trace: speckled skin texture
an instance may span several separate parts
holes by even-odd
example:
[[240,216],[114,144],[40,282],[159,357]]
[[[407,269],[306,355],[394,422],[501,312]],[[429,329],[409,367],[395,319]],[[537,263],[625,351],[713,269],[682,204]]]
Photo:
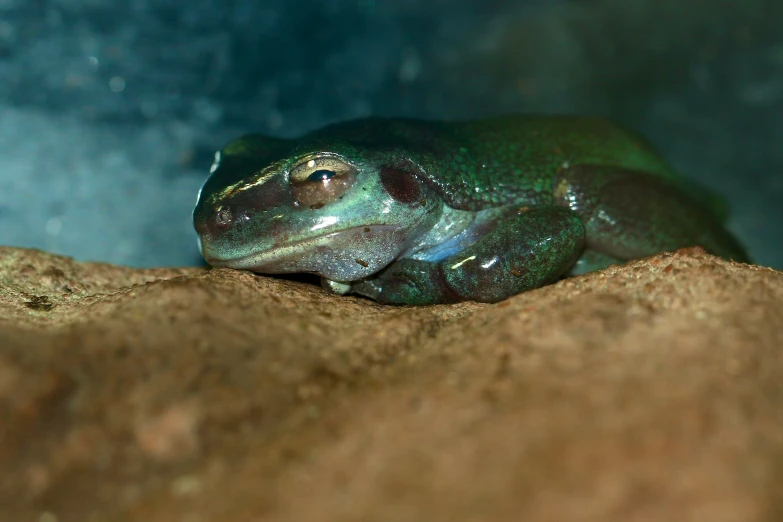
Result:
[[553,281],[565,275],[596,270],[617,262],[696,244],[725,259],[748,260],[742,248],[722,226],[727,210],[718,197],[678,175],[642,138],[601,118],[566,116],[513,116],[453,123],[371,118],[332,125],[293,141],[249,135],[230,144],[220,153],[193,214],[206,260],[215,265],[249,269],[262,273],[313,272],[323,277],[325,287],[341,293],[354,292],[388,304],[428,304],[468,300],[494,302]]

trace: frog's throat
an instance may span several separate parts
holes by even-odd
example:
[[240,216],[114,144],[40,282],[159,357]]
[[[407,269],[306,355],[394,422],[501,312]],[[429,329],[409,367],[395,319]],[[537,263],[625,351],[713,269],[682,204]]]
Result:
[[[206,261],[213,266],[241,269],[270,274],[309,272],[318,273],[329,278],[321,265],[345,264],[344,268],[338,270],[342,276],[338,280],[353,280],[371,275],[390,263],[400,252],[404,237],[399,226],[384,224],[374,224],[354,227],[329,232],[313,237],[275,246],[240,256],[230,257],[213,250],[206,243],[202,243],[202,253]],[[373,252],[373,256],[364,256],[367,251]],[[351,279],[344,279],[349,273]]]

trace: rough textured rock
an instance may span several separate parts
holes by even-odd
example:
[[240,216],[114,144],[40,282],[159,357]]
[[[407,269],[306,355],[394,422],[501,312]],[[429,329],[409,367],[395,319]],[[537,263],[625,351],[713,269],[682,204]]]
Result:
[[695,249],[663,255],[565,281],[492,305],[466,304],[417,308],[383,307],[362,299],[327,295],[315,286],[223,269],[135,270],[99,264],[85,264],[35,251],[0,248],[0,520],[69,521],[485,521],[783,521],[783,274],[769,269],[725,262]]

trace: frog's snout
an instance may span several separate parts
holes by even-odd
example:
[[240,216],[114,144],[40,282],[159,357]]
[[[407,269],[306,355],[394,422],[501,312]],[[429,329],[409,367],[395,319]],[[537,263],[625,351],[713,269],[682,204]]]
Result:
[[198,234],[203,237],[212,237],[223,232],[234,224],[237,218],[235,210],[228,206],[223,205],[216,207],[199,206],[194,214],[194,226]]

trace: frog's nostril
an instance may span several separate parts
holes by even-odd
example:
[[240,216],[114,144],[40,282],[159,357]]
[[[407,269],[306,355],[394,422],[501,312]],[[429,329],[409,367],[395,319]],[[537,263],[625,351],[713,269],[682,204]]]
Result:
[[234,223],[237,219],[230,207],[223,206],[217,207],[199,206],[194,213],[194,226],[199,235],[206,237],[210,237],[223,231]]
[[221,225],[227,225],[231,223],[234,218],[232,213],[229,208],[219,208],[215,215],[215,220],[216,224]]

